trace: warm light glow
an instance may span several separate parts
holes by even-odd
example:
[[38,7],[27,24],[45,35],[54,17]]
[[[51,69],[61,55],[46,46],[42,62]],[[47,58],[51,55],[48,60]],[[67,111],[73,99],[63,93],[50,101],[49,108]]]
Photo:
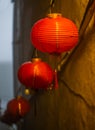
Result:
[[30,94],[30,90],[29,89],[25,89],[25,94],[28,95]]
[[36,22],[32,28],[30,36],[31,36],[30,39],[31,37],[31,42],[35,47],[36,48],[40,51],[49,53],[53,54],[57,53],[55,54],[60,54],[60,53],[69,51],[77,45],[79,37],[78,34],[78,30],[75,24],[71,20],[61,16],[60,14],[56,13],[52,13],[48,15],[48,17],[41,19]]
[[23,63],[20,67],[18,71],[18,78],[21,83],[27,88],[38,89],[47,89],[50,84],[52,83],[53,79],[53,74],[54,76],[52,68],[45,62],[44,62],[41,60],[36,58],[32,60],[34,61],[33,62],[29,62],[29,61],[25,63]]
[[19,101],[18,106],[19,114],[21,114],[21,103]]

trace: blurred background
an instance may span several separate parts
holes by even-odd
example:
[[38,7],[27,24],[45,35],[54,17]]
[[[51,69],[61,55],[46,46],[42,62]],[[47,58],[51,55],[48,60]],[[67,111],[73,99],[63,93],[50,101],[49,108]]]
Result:
[[[18,80],[17,75],[17,71],[21,64],[25,62],[30,60],[34,55],[34,48],[30,41],[30,34],[31,28],[36,21],[46,16],[50,12],[51,2],[52,1],[54,4],[51,10],[53,14],[53,12],[60,13],[65,17],[71,19],[75,23],[78,28],[79,32],[79,42],[77,47],[76,47],[68,53],[64,59],[64,53],[62,53],[59,59],[60,63],[56,60],[60,69],[58,71],[58,83],[59,85],[58,89],[54,89],[53,91],[47,91],[41,94],[35,92],[33,96],[31,93],[29,101],[31,104],[31,109],[29,113],[19,123],[18,121],[16,125],[10,126],[0,121],[0,130],[10,130],[14,129],[23,130],[95,130],[95,0],[35,0],[0,0],[0,114],[2,114],[6,108],[7,102],[15,96],[17,91],[20,86],[24,88],[22,84]],[[49,54],[38,51],[38,55],[42,60],[47,61],[53,68],[54,62],[53,57]]]
[[[13,87],[13,48],[12,44],[13,40],[13,7],[14,5],[12,1],[10,0],[0,0],[0,100],[1,112],[3,112],[5,110],[7,102],[14,96]],[[0,129],[2,130],[6,130],[10,128],[6,125],[0,122]]]
[[5,1],[7,0],[0,0],[0,36],[1,34],[0,41],[0,90],[2,87],[2,91],[0,91],[0,99],[8,98],[8,99],[12,97],[13,97],[13,50],[12,45],[13,39],[12,35],[13,36],[12,32],[13,34],[13,3],[9,0]]

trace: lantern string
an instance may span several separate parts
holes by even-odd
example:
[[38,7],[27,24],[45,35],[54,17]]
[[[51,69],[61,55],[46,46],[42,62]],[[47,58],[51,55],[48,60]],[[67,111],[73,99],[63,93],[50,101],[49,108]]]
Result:
[[54,80],[55,84],[54,82],[54,88],[57,89],[58,87],[58,80],[57,73],[57,69],[55,69],[54,72]]
[[35,54],[36,47],[35,49],[34,47],[32,53],[31,57],[32,59]]
[[61,70],[61,66],[66,60],[70,52],[66,52],[66,54],[65,52],[63,56],[62,54],[60,58],[59,59],[59,63],[58,61],[57,68],[59,72]]
[[37,58],[38,56],[38,51],[35,47],[33,50],[32,56],[31,54],[31,58],[35,58],[33,57]]
[[20,95],[22,95],[22,85],[16,89],[16,96],[17,98],[20,92]]
[[38,56],[38,52],[36,48],[35,50],[35,56],[37,59]]
[[55,0],[50,0],[50,14],[52,11],[52,7],[54,7]]
[[58,83],[57,70],[57,65],[58,55],[55,55],[54,59],[55,57],[54,61],[55,59],[54,63],[55,61],[54,65],[55,64],[54,77],[54,88],[57,89],[58,87]]

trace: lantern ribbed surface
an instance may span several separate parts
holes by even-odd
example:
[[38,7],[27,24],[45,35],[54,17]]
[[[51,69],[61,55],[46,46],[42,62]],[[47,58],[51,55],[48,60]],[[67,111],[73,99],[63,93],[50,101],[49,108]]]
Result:
[[55,16],[57,17],[47,17],[39,20],[33,25],[30,35],[32,44],[39,50],[43,52],[52,53],[61,53],[67,51],[68,51],[77,45],[79,36],[78,35],[78,30],[75,24],[70,20],[61,16],[62,15]]
[[53,80],[53,71],[51,67],[46,63],[40,60],[35,58],[35,59],[32,60],[32,62],[30,61],[23,63],[18,70],[18,78],[20,82],[28,88],[31,87],[29,88],[36,89],[47,89],[52,82]]
[[15,116],[22,116],[22,117],[28,113],[30,109],[30,102],[29,104],[28,100],[24,99],[26,98],[20,97],[19,98],[15,98],[9,101],[7,105],[7,111],[11,114]]

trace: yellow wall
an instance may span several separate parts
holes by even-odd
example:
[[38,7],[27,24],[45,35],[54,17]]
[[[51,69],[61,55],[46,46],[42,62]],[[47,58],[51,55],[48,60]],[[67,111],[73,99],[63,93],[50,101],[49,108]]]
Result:
[[[59,87],[57,90],[49,91],[42,93],[35,93],[32,97],[30,101],[31,103],[31,110],[29,114],[25,117],[24,122],[23,124],[22,122],[22,129],[25,130],[79,130],[94,130],[95,128],[95,74],[95,33],[94,29],[93,22],[88,26],[87,33],[86,31],[85,35],[79,44],[80,44],[69,60],[68,64],[66,64],[65,69],[63,65],[59,74]],[[49,2],[49,0],[42,0],[38,1],[33,1],[28,4],[28,2],[25,3],[27,3],[23,10],[24,14],[23,21],[23,34],[21,40],[23,43],[22,59],[24,61],[30,58],[30,54],[32,54],[30,46],[32,46],[29,40],[31,27],[38,19],[42,18],[49,12],[45,9],[47,9]],[[83,0],[85,1],[79,0],[56,0],[53,12],[57,11],[62,13],[65,17],[69,18],[75,22],[78,28],[79,29],[88,1],[89,0]],[[39,55],[46,61],[48,61],[53,67],[53,61],[49,60],[50,56],[45,54],[40,53]]]

